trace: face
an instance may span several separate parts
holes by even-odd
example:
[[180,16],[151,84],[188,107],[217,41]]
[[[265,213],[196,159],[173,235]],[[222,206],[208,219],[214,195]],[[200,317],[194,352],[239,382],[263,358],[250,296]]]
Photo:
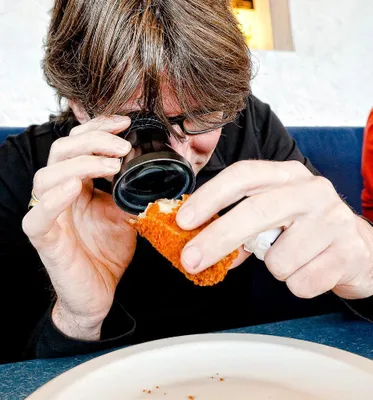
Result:
[[[207,133],[187,136],[185,140],[181,141],[176,140],[174,137],[171,137],[171,145],[174,150],[188,160],[196,174],[208,163],[217,145],[221,134],[222,128],[219,128]],[[168,117],[174,117],[183,113],[180,106],[168,88],[162,88],[163,98],[163,105],[165,112]],[[86,112],[74,102],[70,100],[69,104],[73,111],[77,119],[80,123],[84,123],[88,122],[90,118]],[[141,110],[141,105],[137,99],[137,96],[134,96],[133,100],[131,100],[123,106],[123,113]],[[175,126],[175,130],[180,130],[180,126]]]

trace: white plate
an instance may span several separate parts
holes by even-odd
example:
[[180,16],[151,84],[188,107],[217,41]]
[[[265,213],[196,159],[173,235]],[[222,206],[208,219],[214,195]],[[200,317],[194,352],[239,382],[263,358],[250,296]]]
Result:
[[190,399],[203,400],[358,400],[373,399],[373,361],[337,349],[297,340],[261,335],[239,334],[209,334],[161,340],[130,347],[97,358],[79,366],[59,376],[31,395],[28,400],[79,400],[84,399],[117,400],[186,400]]

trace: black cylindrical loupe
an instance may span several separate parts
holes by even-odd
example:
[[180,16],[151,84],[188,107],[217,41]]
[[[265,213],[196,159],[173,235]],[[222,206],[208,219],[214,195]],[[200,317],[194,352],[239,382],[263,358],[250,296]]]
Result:
[[130,127],[120,135],[132,144],[132,151],[123,159],[120,171],[114,176],[112,190],[114,201],[124,211],[136,215],[144,211],[149,203],[162,198],[175,199],[192,192],[195,186],[196,179],[190,163],[183,157],[174,151],[170,145],[168,129],[156,116],[147,114],[138,114],[132,122]]

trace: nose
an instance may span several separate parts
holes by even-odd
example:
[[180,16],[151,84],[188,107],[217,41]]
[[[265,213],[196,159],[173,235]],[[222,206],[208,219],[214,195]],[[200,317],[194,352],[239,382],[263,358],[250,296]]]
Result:
[[180,134],[180,139],[177,139],[174,135],[170,135],[170,144],[173,150],[177,152],[179,154],[186,158],[187,152],[189,145],[188,140],[189,138],[184,135],[179,125],[173,125],[173,127],[178,134]]
[[173,136],[171,136],[170,139],[170,144],[172,148],[172,149],[185,158],[187,158],[187,153],[189,146],[188,142],[188,138],[187,138],[180,140],[177,139]]

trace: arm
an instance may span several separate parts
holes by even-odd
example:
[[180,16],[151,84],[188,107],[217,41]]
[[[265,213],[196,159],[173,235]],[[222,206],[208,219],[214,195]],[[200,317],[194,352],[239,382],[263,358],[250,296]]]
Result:
[[67,335],[57,328],[52,319],[53,302],[38,322],[27,344],[25,355],[28,358],[50,358],[76,355],[94,352],[126,345],[131,343],[131,339],[134,332],[136,324],[134,320],[119,303],[114,303],[110,311],[103,324],[99,340],[95,340],[75,339]]
[[57,328],[51,317],[51,311],[55,303],[53,287],[47,272],[37,252],[22,230],[22,220],[27,211],[27,206],[31,191],[33,175],[36,167],[31,150],[34,145],[31,131],[9,140],[0,149],[0,258],[1,278],[0,301],[2,305],[2,328],[0,332],[0,362],[9,362],[19,360],[23,358],[44,357],[51,357],[90,352],[110,347],[122,345],[129,342],[136,323],[119,304],[114,304],[103,324],[100,340],[94,342],[70,337]]
[[[0,332],[0,362],[14,361],[21,358],[29,337],[38,321],[48,306],[49,300],[48,290],[50,286],[47,276],[41,268],[40,261],[37,254],[28,241],[21,228],[21,221],[27,205],[26,192],[30,193],[32,178],[32,163],[23,154],[30,154],[27,140],[22,147],[22,152],[18,149],[16,141],[8,139],[0,149],[0,262],[1,274],[0,303],[2,307],[2,328]],[[20,181],[23,185],[16,185]]]
[[[264,104],[254,100],[252,118],[256,119],[256,129],[263,160],[252,159],[239,161],[227,168],[192,194],[178,213],[177,220],[182,229],[194,229],[204,223],[213,214],[231,205],[237,204],[215,223],[209,225],[198,235],[187,244],[182,253],[183,266],[190,273],[199,273],[238,247],[240,254],[237,265],[250,256],[242,246],[247,240],[261,232],[280,227],[284,231],[266,254],[264,261],[268,269],[276,279],[285,282],[292,293],[300,298],[312,298],[331,291],[350,302],[356,311],[361,298],[372,315],[373,307],[373,229],[367,222],[352,212],[336,192],[334,186],[326,179],[316,175],[313,168],[301,154],[279,121]],[[255,146],[255,140],[249,144]]]
[[[303,164],[315,175],[319,175],[318,171],[314,168],[309,160],[301,154],[294,139],[290,136],[281,122],[268,106],[259,101],[255,103],[255,114],[264,115],[263,119],[259,119],[260,132],[262,138],[264,158],[270,160],[284,161],[293,160],[299,161]],[[363,204],[363,215],[372,222],[373,220],[373,109],[370,115],[365,133],[363,152],[362,172],[364,181],[364,188],[362,196]],[[343,300],[346,305],[357,315],[363,318],[373,322],[373,298],[372,296],[365,299]],[[372,240],[373,226],[362,219],[357,216],[359,230],[369,247],[373,255],[373,244]]]

